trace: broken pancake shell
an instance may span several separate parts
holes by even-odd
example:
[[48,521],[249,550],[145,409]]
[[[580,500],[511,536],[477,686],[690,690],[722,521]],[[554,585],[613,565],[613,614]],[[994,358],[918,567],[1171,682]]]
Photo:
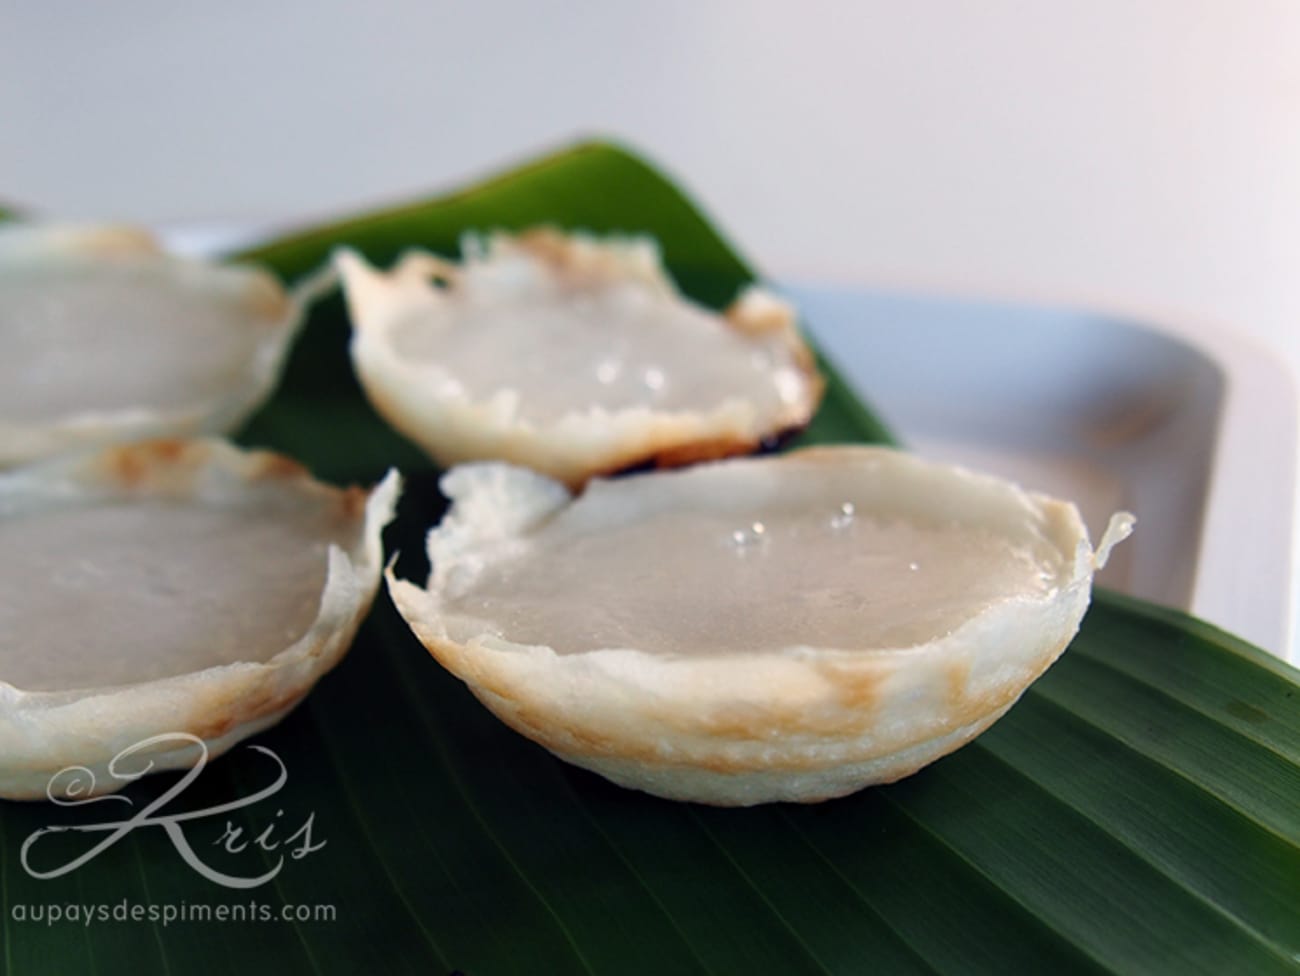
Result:
[[225,433],[235,428],[271,393],[302,315],[302,306],[268,272],[248,266],[214,264],[168,254],[148,232],[134,227],[16,224],[0,227],[0,423],[0,467],[31,461],[65,451],[156,437]]
[[622,784],[665,797],[723,805],[822,800],[905,776],[967,742],[998,719],[1067,646],[1088,606],[1093,571],[1132,526],[1132,516],[1116,515],[1095,553],[1076,507],[989,477],[882,448],[835,447],[592,482],[578,499],[553,480],[506,464],[466,465],[443,476],[452,508],[427,541],[433,569],[427,588],[387,575],[395,605],[428,650],[503,721],[566,760]]
[[603,238],[539,229],[517,235],[465,236],[460,265],[421,251],[407,255],[390,273],[377,272],[352,250],[335,255],[353,324],[352,358],[360,380],[376,411],[444,466],[482,459],[510,460],[577,487],[593,476],[645,464],[673,466],[754,451],[810,421],[824,387],[789,305],[763,289],[750,287],[721,315],[684,299],[666,274],[655,243],[646,237]]
[[[0,549],[4,559],[21,561],[0,597],[0,692],[0,796],[15,799],[57,798],[61,787],[76,788],[82,796],[113,792],[128,782],[108,767],[118,753],[155,736],[180,733],[204,739],[211,757],[280,720],[345,653],[376,592],[382,563],[381,529],[391,518],[400,481],[392,472],[371,493],[317,483],[299,464],[274,453],[240,450],[222,441],[201,440],[146,442],[53,460],[0,473],[0,535],[26,541]],[[151,771],[189,767],[198,759],[198,746],[173,737],[132,758],[132,764],[152,761]],[[284,564],[315,575],[309,584],[270,576]],[[291,553],[263,552],[262,537],[287,538],[298,547]],[[264,589],[263,607],[212,602],[234,592],[256,600]],[[154,538],[151,523],[180,526],[175,538]],[[118,617],[119,603],[129,608],[147,607],[150,613]],[[281,603],[298,608],[293,620],[279,617]],[[175,607],[175,619],[162,624],[152,618]],[[56,568],[38,575],[28,568],[36,561]],[[144,680],[103,679],[123,670]],[[258,634],[245,633],[248,619],[260,619]],[[106,684],[77,680],[86,674],[100,676]],[[58,592],[74,595],[60,608]],[[230,554],[247,557],[230,566]]]

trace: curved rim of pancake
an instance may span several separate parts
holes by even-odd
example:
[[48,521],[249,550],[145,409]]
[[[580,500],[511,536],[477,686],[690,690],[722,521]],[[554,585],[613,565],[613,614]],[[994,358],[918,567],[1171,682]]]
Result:
[[[503,409],[496,400],[462,401],[430,395],[424,367],[404,360],[387,340],[390,326],[412,298],[426,293],[436,280],[453,290],[462,266],[427,252],[410,251],[387,272],[376,271],[356,252],[344,249],[334,255],[334,265],[342,279],[353,328],[351,353],[361,383],[376,410],[445,467],[474,460],[503,460],[529,467],[578,488],[591,478],[642,466],[674,467],[756,451],[808,426],[825,387],[812,353],[799,332],[793,307],[764,288],[749,286],[721,313],[708,312],[716,322],[743,335],[776,339],[801,377],[806,395],[764,423],[749,403],[734,396],[705,411],[662,411],[644,405],[611,410],[577,408],[549,423],[537,424]],[[647,237],[601,237],[541,227],[517,234],[466,235],[464,250],[488,262],[496,256],[523,254],[537,258],[561,280],[590,286],[634,280],[672,301],[691,304],[677,289],[660,260],[657,245]]]
[[[1117,515],[1094,553],[1076,507],[964,469],[924,462],[890,448],[811,448],[774,458],[734,460],[718,464],[783,464],[809,467],[874,459],[876,476],[942,481],[955,514],[976,514],[988,506],[1027,506],[1040,515],[1063,559],[1063,584],[1042,598],[1021,594],[989,605],[952,631],[919,646],[879,649],[798,647],[722,656],[666,657],[638,650],[610,649],[560,655],[547,646],[517,644],[483,633],[462,643],[448,638],[435,593],[387,573],[388,588],[399,611],[428,650],[506,723],[567,760],[624,785],[672,798],[733,806],[783,800],[813,802],[901,778],[968,741],[997,719],[1060,654],[1073,636],[1089,602],[1092,574],[1131,528],[1132,516]],[[557,483],[506,465],[471,465],[449,472],[444,489],[454,503],[441,528],[429,534],[430,558],[448,566],[473,555],[478,543],[520,536],[571,502],[572,496]]]
[[[305,696],[319,678],[341,660],[375,595],[382,566],[381,530],[391,519],[401,481],[392,471],[372,490],[335,488],[315,481],[301,464],[267,451],[244,451],[217,439],[152,441],[76,455],[0,473],[0,510],[9,518],[52,509],[138,499],[174,498],[221,505],[259,495],[298,497],[301,505],[336,510],[359,529],[356,543],[347,551],[331,543],[326,578],[315,620],[298,639],[263,662],[237,662],[161,679],[109,687],[29,692],[0,680],[0,798],[47,799],[52,775],[73,766],[90,772],[96,794],[112,792],[128,784],[110,775],[107,764],[121,751],[157,734],[184,733],[205,740],[210,758],[279,720]],[[173,741],[145,754],[155,771],[189,767],[198,756],[194,746]]]
[[159,408],[146,402],[124,409],[72,411],[49,423],[20,423],[0,417],[0,467],[20,464],[65,452],[151,438],[196,436],[228,433],[246,419],[268,398],[277,383],[290,346],[304,318],[304,302],[286,290],[271,273],[255,266],[201,261],[168,252],[148,230],[128,225],[60,224],[6,224],[0,227],[0,267],[18,268],[23,265],[79,267],[122,261],[154,263],[196,288],[228,295],[233,289],[246,313],[247,326],[260,334],[255,351],[237,381],[219,396],[204,398],[180,406]]

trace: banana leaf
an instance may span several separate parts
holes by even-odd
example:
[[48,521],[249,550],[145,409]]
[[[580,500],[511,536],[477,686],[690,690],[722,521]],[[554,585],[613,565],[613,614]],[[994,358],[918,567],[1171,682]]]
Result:
[[[23,862],[23,844],[39,829],[129,816],[125,803],[72,808],[0,803],[0,963],[5,973],[295,973],[632,974],[1155,973],[1300,973],[1300,693],[1296,671],[1225,633],[1176,611],[1101,592],[1068,652],[989,733],[905,781],[820,805],[723,810],[657,800],[564,765],[499,723],[426,654],[382,594],[345,662],[286,721],[252,740],[281,758],[289,779],[271,800],[184,823],[183,838],[201,862],[235,876],[281,870],[258,888],[230,889],[199,875],[163,827],[141,825],[76,870],[42,881],[27,869],[67,864],[97,839],[75,831],[44,835]],[[246,254],[292,280],[314,269],[343,242],[386,264],[411,243],[453,254],[462,230],[538,224],[654,233],[680,285],[700,302],[725,303],[754,273],[677,188],[625,149],[595,142],[568,149],[452,195],[299,234]],[[287,451],[330,480],[371,482],[392,464],[404,470],[409,486],[386,540],[404,576],[423,577],[423,535],[444,508],[430,463],[369,410],[348,364],[342,304],[334,297],[317,306],[296,345],[279,392],[239,436],[244,443]],[[268,755],[243,746],[211,764],[165,811],[202,811],[254,794],[275,775]],[[828,366],[827,400],[803,442],[890,440],[889,432]],[[175,773],[143,780],[124,791],[138,811],[178,783]],[[265,842],[233,851],[232,834]],[[324,917],[280,919],[283,908]]]

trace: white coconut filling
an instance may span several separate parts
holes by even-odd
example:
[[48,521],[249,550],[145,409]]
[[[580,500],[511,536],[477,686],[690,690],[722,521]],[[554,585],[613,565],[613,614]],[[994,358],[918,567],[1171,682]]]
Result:
[[276,296],[267,283],[266,328],[249,328],[260,313],[251,307],[249,274],[232,272],[226,286],[217,286],[219,272],[209,268],[202,283],[180,268],[153,255],[137,261],[119,258],[101,265],[89,261],[49,264],[23,261],[0,270],[0,332],[6,347],[0,362],[0,417],[15,423],[45,423],[80,413],[138,409],[162,410],[218,400],[239,387],[273,327]]
[[398,314],[391,327],[392,349],[409,365],[435,368],[434,382],[444,395],[484,403],[508,391],[517,397],[517,418],[535,424],[551,423],[572,412],[645,408],[660,412],[697,411],[714,407],[729,399],[745,400],[763,418],[778,417],[809,397],[808,380],[796,363],[783,335],[749,336],[720,322],[717,316],[639,281],[569,285],[528,257],[513,257],[522,281],[503,291],[496,275],[477,282],[473,267],[451,294],[432,290],[427,301]]
[[148,500],[37,512],[0,520],[0,680],[27,691],[55,691],[128,684],[174,676],[241,661],[264,662],[305,634],[317,616],[326,577],[329,539],[348,549],[355,545],[359,527],[326,521],[339,517],[308,508],[251,511],[172,501]]
[[521,644],[547,645],[562,655],[607,648],[631,648],[662,655],[750,653],[802,646],[863,649],[911,647],[947,634],[991,604],[1020,596],[1041,598],[1067,581],[1070,569],[1060,551],[1026,525],[1021,539],[958,523],[930,523],[904,515],[868,516],[852,500],[790,510],[662,511],[614,525],[600,518],[586,519],[581,500],[502,551],[450,571],[441,602],[448,637],[462,643],[485,632]]

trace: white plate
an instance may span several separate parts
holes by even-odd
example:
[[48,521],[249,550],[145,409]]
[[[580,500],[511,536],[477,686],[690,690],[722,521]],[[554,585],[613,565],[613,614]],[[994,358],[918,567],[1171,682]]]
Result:
[[1156,602],[1185,609],[1285,659],[1297,660],[1293,634],[1291,569],[1297,401],[1285,370],[1264,353],[1212,333],[1080,312],[804,286],[786,288],[826,353],[908,444],[926,455],[967,464],[1076,501],[1090,526],[1098,532],[1111,512],[1122,507],[1138,514],[1137,530],[1100,577],[1101,584]]

